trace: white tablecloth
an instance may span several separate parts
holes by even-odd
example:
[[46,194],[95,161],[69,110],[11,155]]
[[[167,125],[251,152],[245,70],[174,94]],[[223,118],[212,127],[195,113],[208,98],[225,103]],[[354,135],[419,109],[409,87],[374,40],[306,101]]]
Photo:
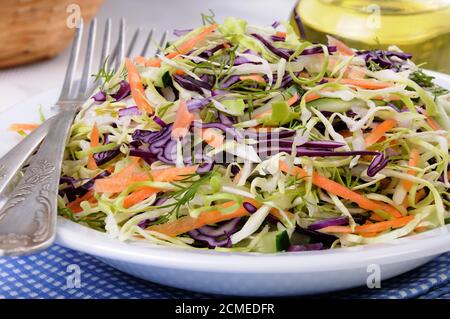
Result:
[[[98,15],[100,23],[107,17],[111,17],[115,21],[119,21],[120,17],[125,17],[130,30],[138,26],[145,31],[156,27],[156,34],[160,34],[165,30],[189,28],[197,26],[201,23],[200,13],[208,13],[210,8],[216,15],[216,20],[220,22],[227,16],[233,16],[245,18],[252,23],[269,25],[276,20],[288,19],[290,13],[297,0],[169,0],[107,0]],[[25,99],[41,92],[60,86],[63,79],[68,55],[67,51],[50,60],[0,71],[0,112]]]

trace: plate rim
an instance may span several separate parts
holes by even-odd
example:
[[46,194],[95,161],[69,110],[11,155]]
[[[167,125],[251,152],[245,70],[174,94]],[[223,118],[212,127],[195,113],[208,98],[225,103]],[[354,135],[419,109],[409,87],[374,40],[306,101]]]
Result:
[[[330,250],[290,253],[261,254],[257,253],[219,252],[211,250],[200,250],[176,248],[149,244],[143,245],[138,245],[131,243],[125,243],[109,237],[105,234],[59,217],[55,242],[65,247],[103,258],[158,267],[210,272],[233,273],[290,273],[327,271],[340,269],[357,268],[371,263],[386,264],[416,259],[440,254],[450,250],[450,225],[443,226],[420,234],[393,240],[389,243],[375,244]],[[2,110],[1,115],[20,105],[29,105],[45,99],[57,98],[58,88],[53,88],[32,96],[23,102],[14,105]],[[426,70],[426,72],[450,85],[450,75],[434,71]]]
[[68,248],[74,249],[98,257],[117,260],[130,263],[166,268],[212,272],[231,273],[287,273],[316,272],[365,267],[369,264],[389,264],[437,255],[450,250],[450,225],[443,226],[420,234],[393,240],[389,243],[365,245],[331,250],[267,254],[262,253],[220,252],[212,250],[187,249],[146,244],[140,245],[134,243],[122,242],[115,238],[108,237],[108,235],[59,217],[56,243]]

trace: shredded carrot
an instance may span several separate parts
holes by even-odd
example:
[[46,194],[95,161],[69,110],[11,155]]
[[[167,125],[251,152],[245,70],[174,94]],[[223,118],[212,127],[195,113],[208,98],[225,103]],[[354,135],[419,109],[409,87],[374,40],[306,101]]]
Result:
[[[161,182],[172,182],[180,180],[186,178],[186,176],[195,173],[197,166],[188,166],[190,167],[176,168],[171,168],[155,170],[151,171],[151,175],[154,181]],[[146,186],[139,188],[135,190],[127,196],[124,200],[123,204],[124,208],[128,208],[135,205],[151,196],[156,193],[163,191],[162,189]],[[148,174],[143,172],[141,173],[134,173],[133,175],[134,181],[139,180],[148,180]]]
[[[390,83],[373,80],[357,79],[355,79],[343,78],[338,81],[340,82],[338,83],[351,85],[366,89],[376,90],[377,89],[381,89],[385,88],[390,87],[394,84]],[[336,82],[337,80],[338,79],[330,78],[324,78],[330,82]]]
[[123,202],[123,206],[124,208],[128,208],[133,206],[143,201],[148,198],[154,194],[158,193],[160,190],[156,188],[150,187],[145,187],[138,189],[131,193],[125,198]]
[[32,131],[39,127],[40,126],[39,124],[29,123],[16,123],[10,125],[9,130],[17,132],[24,131]]
[[85,201],[87,201],[91,203],[95,203],[96,201],[96,199],[94,197],[95,192],[92,189],[87,192],[87,193],[71,202],[67,204],[67,208],[69,208],[71,212],[76,213],[78,213],[82,211],[82,209],[80,206],[81,203]]
[[408,216],[402,217],[392,220],[379,222],[371,224],[368,224],[360,226],[356,226],[354,233],[351,228],[352,227],[346,226],[329,226],[318,230],[321,232],[328,233],[353,233],[357,234],[370,233],[378,233],[387,230],[391,228],[396,229],[404,226],[414,219],[413,214]]
[[199,166],[195,165],[193,166],[188,166],[179,168],[175,167],[167,168],[163,169],[153,170],[151,171],[151,175],[154,181],[159,182],[169,182],[178,181],[183,179],[190,175],[191,175],[195,173],[198,167]]
[[375,96],[371,99],[375,100],[386,101],[399,101],[402,99],[397,95],[391,94],[386,96],[380,95]]
[[[285,218],[283,216],[278,209],[273,208],[270,210],[270,214],[275,217],[281,221]],[[288,211],[283,211],[287,218],[292,221],[294,218],[296,216]]]
[[[99,131],[97,126],[95,122],[92,128],[90,140],[90,147],[91,149],[100,145],[99,140],[100,136],[99,135]],[[87,168],[91,170],[94,170],[98,168],[98,167],[94,158],[94,154],[92,153],[90,153],[88,159]]]
[[[150,226],[147,230],[155,231],[173,237],[204,226],[239,217],[245,216],[249,214],[247,210],[242,206],[238,208],[238,209],[231,213],[223,213],[218,210],[208,211],[202,213],[196,218],[189,216],[185,216],[168,223]],[[260,207],[260,203],[252,199],[246,198],[245,201],[250,203],[256,207]],[[271,209],[270,213],[281,220],[282,218],[281,214],[275,209]],[[221,204],[221,208],[226,208],[235,204],[234,200]],[[285,212],[288,218],[293,219],[293,213]]]
[[205,128],[207,129],[202,129],[201,133],[202,135],[201,137],[205,142],[214,147],[217,148],[222,146],[224,142],[224,136],[216,130],[212,128]]
[[149,114],[153,113],[153,109],[150,103],[146,97],[144,88],[139,74],[135,66],[131,60],[128,58],[124,60],[128,74],[128,79],[130,86],[132,96],[137,105],[140,110]]
[[322,96],[321,97],[318,93],[312,92],[311,93],[307,93],[306,97],[305,98],[305,102],[310,102],[321,98]]
[[384,221],[385,219],[378,215],[379,214],[373,213],[370,216],[370,218],[371,220],[381,222],[379,221]]
[[[348,226],[328,226],[318,230],[318,231],[328,233],[353,233],[352,229]],[[356,229],[355,232],[356,234]]]
[[[424,188],[422,188],[416,192],[415,199],[415,203],[417,203],[423,199],[426,195],[426,192]],[[403,201],[402,205],[406,210],[409,206],[408,199],[406,196],[405,199]]]
[[[378,233],[376,232],[369,232],[367,233],[361,233],[360,236],[368,238],[370,237],[374,237],[378,235]],[[364,225],[374,224],[373,223],[373,222],[369,220],[366,220],[365,224]],[[383,221],[385,220],[380,220]]]
[[171,59],[181,54],[185,54],[189,52],[191,50],[199,43],[203,41],[206,37],[207,36],[218,28],[218,24],[212,24],[204,29],[200,34],[193,38],[180,45],[177,47],[175,52],[170,53],[165,56],[170,59]]
[[420,226],[418,227],[417,227],[413,230],[416,232],[422,232],[428,229],[427,228],[426,226]]
[[189,112],[186,101],[184,100],[180,100],[179,102],[179,106],[177,111],[175,121],[172,128],[172,134],[171,132],[172,137],[177,138],[178,138],[182,137],[186,135],[190,126],[192,122],[195,118],[193,114]]
[[392,206],[384,202],[380,201],[373,201],[376,202],[379,207],[384,211],[388,213],[389,215],[397,218],[402,216],[400,212]]
[[346,71],[345,69],[344,75],[346,78],[353,79],[363,79],[366,75],[366,69],[361,67],[355,66],[347,66]]
[[426,116],[426,119],[425,119],[428,124],[433,130],[438,131],[436,130],[440,130],[442,129],[436,121],[432,118],[428,116]]
[[110,172],[108,173],[113,173],[115,169],[115,165],[114,164],[109,166],[106,168],[106,171]]
[[233,181],[235,184],[239,184],[238,183],[242,176],[243,172],[242,168],[238,173],[234,176]]
[[377,236],[379,233],[375,232],[371,232],[369,233],[361,233],[360,236],[368,238]]
[[[387,210],[386,206],[379,203],[371,200],[357,193],[338,183],[323,176],[316,172],[314,172],[312,176],[312,183],[316,186],[321,188],[335,195],[340,197],[354,202],[362,208],[375,212],[382,211],[387,213],[395,218],[402,217],[401,213],[394,209],[393,207]],[[294,176],[305,177],[307,176],[307,172],[303,169],[294,165],[291,169],[286,162],[280,160],[280,169],[284,172]]]
[[278,31],[274,34],[278,37],[285,38],[287,34],[285,33],[287,32]]
[[148,175],[138,174],[132,174],[126,177],[122,177],[122,173],[121,176],[111,176],[111,178],[106,178],[95,181],[95,188],[96,192],[107,193],[118,193],[124,190],[131,184],[136,182],[145,181],[149,180]]
[[288,99],[287,103],[290,107],[291,106],[296,103],[299,99],[299,96],[297,92],[296,91],[292,97]]
[[266,116],[270,116],[272,113],[272,109],[269,109],[261,113],[254,116],[252,117],[255,119],[257,119],[262,118]]
[[415,198],[415,203],[417,203],[422,200],[422,199],[426,197],[427,194],[424,188],[422,188],[418,191],[417,192]]
[[266,81],[264,79],[261,75],[254,74],[252,75],[239,76],[241,81],[250,80],[264,84],[266,84]]
[[[348,79],[364,79],[366,76],[366,69],[362,67],[352,65],[348,65],[345,69],[344,73],[344,77]],[[338,56],[330,55],[328,58],[328,62],[327,71],[332,72],[333,72],[337,64],[341,63],[342,59]],[[315,55],[315,59],[317,59],[317,63],[319,63],[323,64],[324,62],[324,55],[322,54],[317,54]]]
[[331,46],[335,46],[338,52],[346,56],[352,56],[354,55],[354,51],[344,43],[341,41],[329,35],[327,36],[328,40],[328,44]]
[[[425,198],[427,194],[424,188],[422,188],[416,192],[415,198],[414,202],[417,204],[419,202],[424,198]],[[402,204],[404,208],[408,208],[409,206],[408,199],[406,196]]]
[[[189,216],[185,216],[168,223],[150,226],[147,230],[157,231],[157,232],[173,237],[201,227],[206,225],[213,224],[223,221],[247,215],[248,211],[242,206],[230,213],[223,213],[219,210],[207,211],[202,213],[196,218]],[[230,201],[221,205],[222,208],[226,208],[231,206],[235,204],[235,201]],[[245,200],[256,206],[257,202],[253,200]]]
[[[172,59],[180,55],[185,54],[192,50],[196,45],[204,40],[207,36],[218,28],[218,24],[214,24],[208,27],[207,27],[199,34],[195,37],[178,46],[175,51],[168,54],[165,57],[169,59]],[[160,67],[162,62],[161,58],[153,58],[145,62],[145,66],[150,67]]]
[[160,67],[162,62],[161,59],[157,58],[153,58],[151,59],[150,59],[145,62],[145,66],[148,67]]
[[97,180],[95,182],[94,188],[96,192],[107,193],[117,193],[122,191],[128,187],[131,184],[135,182],[149,180],[148,174],[144,172],[139,172],[138,167],[139,158],[132,157],[132,162],[128,165],[115,174],[105,178]]
[[[420,157],[420,153],[419,149],[415,148],[413,148],[410,153],[410,158],[408,164],[409,166],[413,167],[417,167],[419,163]],[[412,182],[407,180],[403,180],[402,183],[403,188],[407,191],[409,191],[411,188],[413,183]],[[410,168],[407,172],[407,174],[414,176],[416,174],[415,170],[411,169]]]
[[383,137],[385,133],[393,128],[397,125],[397,121],[394,119],[387,119],[380,124],[374,129],[372,131],[367,137],[366,135],[365,141],[367,145],[371,145],[375,143]]
[[342,130],[344,131],[339,131],[339,134],[343,136],[344,138],[353,136],[353,133],[348,130]]
[[176,69],[175,72],[175,74],[180,75],[181,75],[181,76],[185,74],[185,71],[184,71],[180,69]]
[[134,62],[137,64],[141,65],[145,65],[147,61],[146,58],[145,58],[142,56],[137,56],[134,58]]

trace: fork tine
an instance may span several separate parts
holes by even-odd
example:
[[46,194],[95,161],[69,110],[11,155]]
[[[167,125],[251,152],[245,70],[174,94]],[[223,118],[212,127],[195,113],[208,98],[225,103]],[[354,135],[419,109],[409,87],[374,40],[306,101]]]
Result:
[[155,53],[155,56],[159,55],[162,51],[162,48],[163,50],[166,44],[166,40],[168,32],[167,29],[163,34],[159,43],[159,45]]
[[97,21],[94,17],[90,24],[88,37],[85,58],[85,60],[81,77],[80,85],[78,95],[80,98],[86,94],[86,89],[90,79],[90,74],[92,62],[94,47],[95,43],[94,42],[96,34],[96,25]]
[[115,64],[114,64],[117,57],[117,55],[119,48],[119,42],[117,42],[109,57],[109,64],[113,67],[115,67]]
[[80,48],[81,38],[83,34],[83,21],[81,18],[80,24],[75,34],[70,53],[68,66],[67,67],[63,84],[60,96],[60,99],[68,96],[71,90],[72,82],[73,72],[76,68]]
[[[112,22],[110,17],[106,21],[104,31],[102,44],[102,48],[100,56],[99,64],[99,68],[102,68],[104,63],[106,59],[110,48],[111,32],[111,26]],[[95,88],[102,81],[99,77],[96,81],[95,79],[88,88],[86,93],[88,94],[92,92]]]
[[145,57],[150,43],[153,35],[154,29],[151,29],[147,37],[144,45],[140,55],[144,57]]
[[118,51],[118,55],[116,58],[115,67],[116,71],[119,67],[125,56],[125,20],[123,17],[120,22],[119,36],[118,45],[117,43]]
[[111,24],[111,18],[108,18],[105,24],[105,28],[104,32],[102,49],[99,63],[100,67],[102,66],[106,58],[110,48]]
[[126,57],[131,57],[131,54],[134,47],[136,43],[140,32],[140,28],[137,28],[132,37],[130,44],[128,45],[128,49],[126,53]]

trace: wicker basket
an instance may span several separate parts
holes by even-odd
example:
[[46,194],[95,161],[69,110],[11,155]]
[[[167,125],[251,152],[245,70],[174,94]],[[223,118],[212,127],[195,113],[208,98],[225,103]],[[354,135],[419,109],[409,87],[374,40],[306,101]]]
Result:
[[71,40],[74,30],[67,27],[66,22],[69,15],[66,11],[68,5],[76,3],[80,6],[82,15],[86,22],[94,15],[105,0],[1,0],[0,15],[0,68],[4,68],[29,63],[34,61],[52,57],[64,50]]

